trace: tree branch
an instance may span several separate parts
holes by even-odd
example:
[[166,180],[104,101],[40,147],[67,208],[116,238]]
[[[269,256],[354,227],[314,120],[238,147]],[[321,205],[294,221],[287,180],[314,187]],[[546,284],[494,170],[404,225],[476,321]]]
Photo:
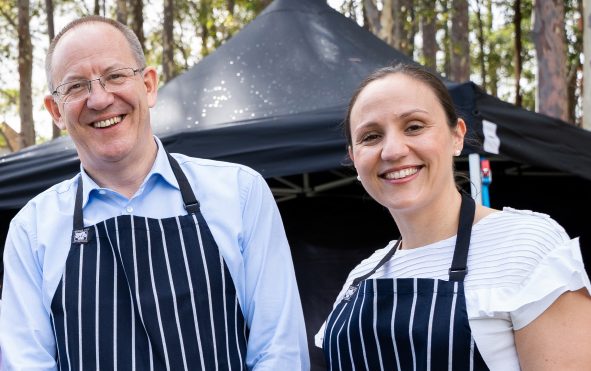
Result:
[[3,7],[0,7],[0,15],[2,15],[6,20],[14,29],[15,31],[19,29],[18,28],[17,21],[13,18],[11,16],[8,12],[7,13]]

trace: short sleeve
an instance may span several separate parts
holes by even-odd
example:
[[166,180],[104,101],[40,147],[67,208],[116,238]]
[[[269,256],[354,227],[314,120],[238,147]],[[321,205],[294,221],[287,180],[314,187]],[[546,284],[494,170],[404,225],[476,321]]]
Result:
[[515,309],[510,312],[514,328],[518,330],[526,326],[541,314],[564,292],[577,290],[585,287],[591,294],[591,285],[582,260],[579,242],[578,238],[569,241],[565,244],[556,248],[543,258],[514,295],[512,299]]

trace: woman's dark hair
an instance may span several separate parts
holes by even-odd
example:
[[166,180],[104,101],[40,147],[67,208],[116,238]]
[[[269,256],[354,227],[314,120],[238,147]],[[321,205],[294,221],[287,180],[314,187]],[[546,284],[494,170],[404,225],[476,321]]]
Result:
[[446,115],[449,127],[454,130],[457,125],[458,117],[454,107],[453,101],[447,89],[439,77],[425,68],[419,65],[414,65],[402,63],[381,68],[375,71],[365,78],[355,91],[349,103],[346,117],[343,123],[347,143],[350,147],[352,144],[351,127],[350,118],[352,109],[355,104],[357,99],[360,94],[370,83],[393,74],[402,74],[421,82],[427,85],[433,92],[442,106]]

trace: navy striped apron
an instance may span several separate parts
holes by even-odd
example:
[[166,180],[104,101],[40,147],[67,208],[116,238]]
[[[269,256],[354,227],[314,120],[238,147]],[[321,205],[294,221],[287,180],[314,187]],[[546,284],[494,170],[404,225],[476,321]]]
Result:
[[57,348],[57,364],[63,370],[245,370],[248,331],[236,293],[232,278],[215,242],[188,181],[175,159],[167,155],[180,188],[187,215],[161,219],[124,215],[114,217],[89,227],[84,227],[82,212],[82,179],[79,178],[75,204],[72,242],[62,277],[51,303],[51,317]]
[[462,193],[462,203],[456,244],[448,281],[422,278],[367,279],[393,256],[399,245],[400,240],[369,273],[354,280],[341,301],[329,315],[324,335],[323,349],[329,370],[400,370],[443,370],[447,371],[488,370],[472,337],[467,315],[463,281],[467,271],[467,258],[475,207],[474,201]]

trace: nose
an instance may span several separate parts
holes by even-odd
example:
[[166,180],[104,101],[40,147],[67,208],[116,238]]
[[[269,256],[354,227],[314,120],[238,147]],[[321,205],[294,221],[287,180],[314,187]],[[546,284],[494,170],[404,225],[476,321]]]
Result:
[[402,133],[398,133],[393,131],[387,131],[384,135],[382,142],[381,156],[382,160],[387,161],[395,161],[407,155],[409,151],[409,148],[407,143],[406,138]]
[[101,110],[107,107],[113,103],[114,98],[113,94],[106,91],[103,86],[99,79],[91,81],[89,96],[88,96],[86,104],[88,108],[95,110]]

